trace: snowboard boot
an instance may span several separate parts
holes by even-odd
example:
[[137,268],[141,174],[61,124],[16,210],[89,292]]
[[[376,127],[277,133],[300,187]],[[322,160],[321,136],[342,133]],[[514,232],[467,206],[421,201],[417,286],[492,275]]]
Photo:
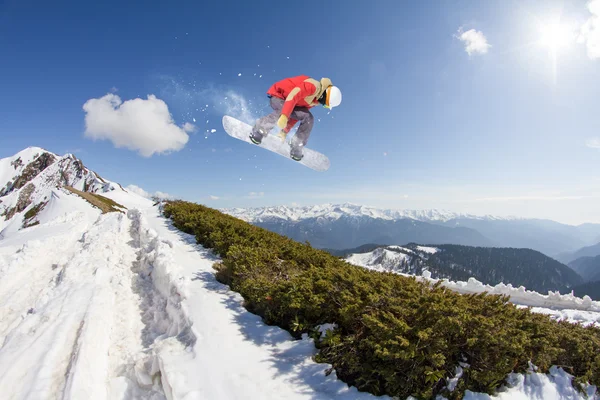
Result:
[[255,144],[260,145],[264,136],[267,134],[264,130],[260,129],[253,129],[252,132],[249,137],[251,141]]
[[302,145],[293,145],[291,146],[290,155],[291,159],[295,161],[301,161],[303,157]]

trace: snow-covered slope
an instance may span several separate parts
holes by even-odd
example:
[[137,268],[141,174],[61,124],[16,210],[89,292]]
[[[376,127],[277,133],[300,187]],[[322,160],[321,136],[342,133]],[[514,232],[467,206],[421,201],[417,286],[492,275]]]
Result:
[[39,225],[13,232],[0,240],[0,386],[3,399],[248,399],[271,398],[298,399],[365,399],[375,397],[350,387],[325,372],[329,365],[315,363],[311,358],[316,352],[312,339],[294,340],[286,331],[263,324],[260,318],[245,311],[241,297],[216,281],[212,265],[218,259],[194,243],[193,236],[183,235],[172,228],[150,201],[133,194],[115,190],[106,195],[129,208],[128,213],[101,214],[82,199],[64,189],[55,189],[52,204]]
[[294,207],[280,206],[242,209],[242,208],[223,209],[222,211],[236,217],[249,222],[263,222],[271,220],[299,221],[304,219],[321,218],[328,220],[336,220],[342,216],[365,217],[375,218],[387,220],[410,219],[427,222],[432,221],[448,221],[453,219],[462,218],[493,220],[501,220],[506,218],[491,216],[478,216],[467,214],[463,214],[442,210],[401,210],[381,209],[349,203],[342,204],[328,204],[303,207]]
[[[52,180],[52,173],[34,182],[45,189],[47,205],[37,214],[38,225],[6,231],[0,239],[0,391],[2,399],[124,399],[181,400],[210,399],[371,399],[376,397],[359,391],[336,379],[336,373],[325,374],[331,365],[314,363],[312,357],[316,352],[312,339],[294,340],[286,331],[264,324],[260,317],[245,311],[242,297],[216,281],[212,264],[219,259],[195,243],[194,237],[177,231],[150,200],[117,188],[88,171],[92,190],[108,190],[102,194],[127,207],[127,213],[114,212],[106,214]],[[510,375],[511,385],[493,397],[478,393],[466,393],[464,399],[585,399],[571,387],[569,374],[554,367],[551,374]],[[75,160],[67,156],[58,158],[52,165],[62,160],[68,165]],[[30,163],[36,160],[35,149],[31,155],[21,155]],[[83,190],[81,179],[68,182]],[[55,171],[74,171],[67,168],[60,168]]]
[[[511,303],[531,307],[533,311],[547,314],[577,322],[582,322],[586,324],[594,324],[600,327],[600,302],[594,301],[588,296],[581,298],[577,297],[572,294],[562,294],[550,291],[546,295],[528,290],[524,286],[516,287],[510,284],[501,283],[493,286],[484,284],[471,277],[467,282],[444,279],[431,279],[431,272],[427,270],[427,265],[421,263],[417,269],[412,265],[408,265],[413,258],[423,257],[423,253],[417,254],[412,249],[399,246],[389,246],[385,248],[378,248],[371,252],[349,255],[344,259],[351,264],[377,271],[391,272],[406,276],[416,276],[418,280],[426,280],[434,283],[441,281],[442,285],[450,289],[463,294],[473,294],[487,292],[491,294],[509,295]],[[420,251],[430,254],[438,249],[418,246]]]
[[[394,272],[400,265],[409,263],[412,259],[409,248],[407,252],[392,251],[392,250],[384,247],[380,247],[371,252],[351,254],[346,260],[351,263],[356,265],[363,266],[367,268],[382,271],[387,271]],[[393,246],[397,248],[401,246]]]
[[[215,399],[367,399],[375,396],[359,392],[336,379],[335,372],[327,376],[324,372],[331,366],[315,363],[311,358],[316,352],[312,339],[294,340],[286,331],[264,324],[259,317],[246,311],[241,297],[216,281],[212,264],[219,260],[196,243],[194,237],[176,231],[149,200],[121,191],[112,191],[106,195],[129,208],[128,213],[102,214],[78,197],[63,189],[56,189],[52,208],[46,210],[46,220],[38,225],[12,233],[0,241],[0,388],[5,399]],[[494,397],[468,392],[464,399],[585,399],[570,386],[570,376],[554,367],[551,374],[510,375],[511,384]]]
[[81,161],[71,154],[60,156],[37,147],[30,147],[18,153],[14,156],[6,158],[0,160],[0,236],[40,221],[35,214],[32,218],[25,218],[26,213],[34,208],[44,210],[52,199],[52,192],[63,186],[70,186],[83,192],[102,193],[114,190],[124,190],[117,184],[103,179],[96,173],[86,168]]

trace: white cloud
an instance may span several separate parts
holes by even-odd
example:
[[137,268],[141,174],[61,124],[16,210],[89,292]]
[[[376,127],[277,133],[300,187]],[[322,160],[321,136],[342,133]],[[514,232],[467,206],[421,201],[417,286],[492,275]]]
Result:
[[592,0],[587,5],[588,9],[592,15],[582,26],[578,41],[585,44],[587,48],[587,54],[590,59],[596,59],[600,58],[600,0]]
[[191,132],[194,125],[187,123],[182,127],[175,125],[166,103],[150,94],[146,100],[138,98],[123,102],[118,95],[108,94],[103,97],[89,100],[84,104],[83,108],[86,113],[85,119],[86,127],[85,136],[92,139],[109,139],[117,148],[124,147],[138,152],[145,157],[149,157],[156,153],[162,153],[181,150],[189,139],[187,132]]
[[64,152],[64,153],[69,154],[81,154],[86,152],[83,149],[79,148],[74,148],[76,149],[69,149]]
[[487,41],[486,36],[480,31],[476,31],[474,28],[463,33],[462,28],[460,28],[455,36],[465,44],[465,50],[470,56],[474,53],[485,54],[491,46]]
[[552,201],[575,200],[579,200],[592,197],[590,196],[578,196],[558,195],[554,196],[550,195],[549,196],[527,195],[522,196],[511,196],[495,197],[477,198],[472,201],[479,202],[496,202],[529,201]]
[[175,197],[167,193],[159,191],[157,191],[150,197],[155,197],[162,200],[171,200],[175,199]]
[[591,138],[586,141],[586,146],[591,148],[600,149],[600,138],[596,137],[597,138]]
[[126,190],[139,195],[146,198],[150,199],[154,198],[158,198],[162,200],[167,200],[174,199],[175,197],[167,193],[162,192],[158,191],[154,193],[150,193],[146,191],[140,187],[136,185],[130,184],[132,185],[129,185],[125,188]]
[[250,193],[246,196],[244,197],[252,199],[264,197],[264,192],[248,192]]
[[212,200],[218,200],[221,198],[218,196],[211,195],[208,197]]
[[150,196],[150,194],[140,187],[132,184],[133,185],[129,185],[125,188],[126,190],[139,195],[140,196],[147,198],[151,197]]

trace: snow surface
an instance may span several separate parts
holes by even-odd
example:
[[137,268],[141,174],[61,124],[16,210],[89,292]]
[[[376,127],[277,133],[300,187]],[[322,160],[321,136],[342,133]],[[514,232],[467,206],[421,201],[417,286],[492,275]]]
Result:
[[438,248],[432,247],[420,246],[416,246],[417,250],[430,254],[434,254],[438,252],[439,250]]
[[350,255],[346,260],[352,264],[363,266],[379,271],[391,271],[403,261],[410,262],[411,257],[406,254],[401,253],[389,250],[386,248],[377,248],[376,250],[366,253],[358,253]]
[[[8,181],[10,181],[15,175],[19,175],[28,164],[33,161],[36,155],[42,154],[45,150],[41,148],[37,147],[29,147],[10,157],[0,159],[0,189],[4,187]],[[21,158],[22,164],[20,167],[16,168],[12,165],[18,158]]]
[[[49,204],[39,215],[40,225],[18,230],[8,230],[0,240],[0,391],[2,399],[216,399],[363,399],[376,397],[357,390],[336,379],[335,372],[325,377],[329,364],[317,364],[311,358],[316,352],[312,339],[295,340],[284,330],[263,324],[261,318],[244,310],[242,297],[216,281],[212,264],[219,259],[195,243],[194,237],[176,230],[149,200],[130,192],[114,190],[104,194],[127,207],[128,212],[104,214],[65,189],[49,188]],[[571,388],[567,373],[555,367],[552,374],[511,375],[512,387],[491,398],[584,399]],[[588,311],[561,314],[556,317],[589,319]],[[467,393],[466,399],[488,399],[487,394]],[[331,324],[322,324],[321,333],[335,327]]]
[[[82,398],[99,399],[249,399],[264,398],[297,399],[358,399],[376,397],[359,391],[337,380],[335,372],[328,376],[323,373],[330,365],[314,363],[311,358],[316,352],[312,339],[294,340],[286,331],[265,325],[259,317],[244,310],[240,296],[215,280],[212,264],[219,259],[195,243],[194,238],[173,228],[150,201],[131,193],[114,191],[106,195],[129,208],[128,214],[113,213],[102,215],[76,196],[57,191],[57,197],[42,224],[16,232],[0,241],[0,387],[6,399]],[[514,375],[514,386],[494,398],[584,399],[572,391],[563,371],[556,369],[554,375]],[[468,393],[466,399],[485,399],[487,395]],[[332,324],[323,324],[321,331],[333,328]]]
[[194,237],[175,230],[151,202],[139,196],[121,191],[113,191],[107,195],[130,208],[127,213],[100,214],[99,210],[89,207],[81,211],[78,197],[57,190],[57,200],[40,225],[14,232],[0,241],[0,385],[3,399],[42,399],[46,398],[89,399],[139,398],[150,399],[240,399],[275,398],[298,399],[367,399],[375,396],[359,392],[336,379],[335,373],[324,376],[329,365],[315,363],[311,358],[316,352],[312,339],[294,340],[286,331],[265,325],[259,317],[244,310],[240,296],[215,280],[212,265],[217,259],[194,242]]

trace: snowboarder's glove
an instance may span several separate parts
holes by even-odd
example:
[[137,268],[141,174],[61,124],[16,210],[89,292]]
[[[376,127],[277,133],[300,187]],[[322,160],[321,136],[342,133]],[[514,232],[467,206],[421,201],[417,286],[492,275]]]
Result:
[[279,118],[277,122],[277,126],[282,129],[285,129],[288,123],[288,117],[282,114]]
[[282,142],[284,142],[287,136],[287,132],[286,132],[282,129],[277,136],[281,139]]

